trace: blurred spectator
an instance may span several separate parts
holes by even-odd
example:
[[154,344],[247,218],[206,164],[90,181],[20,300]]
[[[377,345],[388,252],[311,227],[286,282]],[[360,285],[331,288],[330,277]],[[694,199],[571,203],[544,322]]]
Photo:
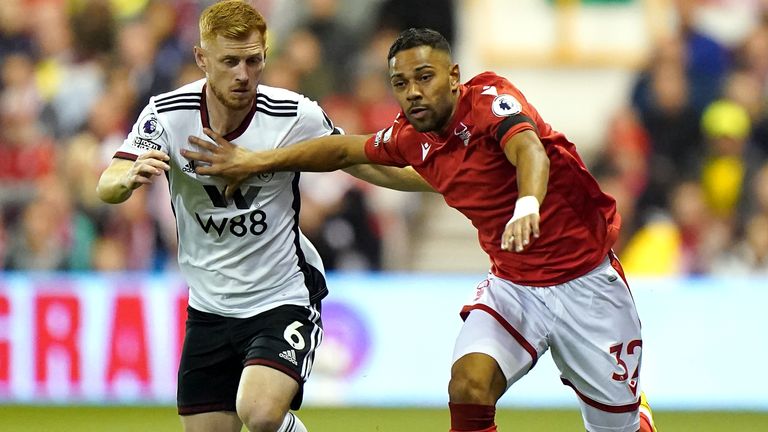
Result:
[[744,186],[744,198],[740,207],[741,217],[741,221],[746,221],[757,215],[762,215],[768,217],[768,159],[764,159],[761,166],[757,169],[755,173]]
[[759,163],[761,156],[748,144],[751,128],[749,116],[745,108],[733,102],[721,100],[711,104],[704,113],[702,119],[702,127],[707,143],[707,155],[702,167],[701,181],[708,206],[720,218],[734,218],[746,179],[751,177],[756,169],[755,163]]
[[732,71],[728,76],[723,91],[723,99],[732,101],[746,109],[749,115],[752,126],[752,130],[750,142],[763,156],[768,155],[768,82],[764,84],[758,79],[756,75],[747,70],[740,69]]
[[55,222],[51,224],[55,227],[54,235],[59,241],[62,247],[65,260],[63,269],[70,270],[89,270],[92,253],[92,247],[96,234],[96,225],[93,219],[78,206],[72,196],[72,192],[58,175],[50,175],[37,182],[37,200],[44,202],[48,210]]
[[33,24],[33,34],[39,57],[36,70],[37,85],[46,104],[45,123],[50,125],[53,135],[58,138],[70,136],[78,131],[86,121],[90,105],[99,95],[103,88],[104,72],[101,65],[93,59],[86,59],[79,55],[73,44],[73,34],[64,4],[53,2],[40,2],[35,6]]
[[140,188],[135,191],[131,199],[112,208],[108,209],[100,218],[101,225],[100,230],[102,238],[113,239],[121,243],[125,256],[125,270],[162,270],[166,265],[165,261],[169,256],[168,245],[165,245],[160,226],[148,206],[157,205],[154,201],[149,199],[151,192],[149,188]]
[[268,53],[268,60],[269,66],[265,68],[262,79],[262,83],[266,85],[287,89],[298,92],[301,85],[302,73],[300,68],[293,64],[287,55],[277,56],[270,57]]
[[684,44],[686,55],[686,71],[691,83],[691,104],[694,109],[699,112],[714,99],[719,96],[720,87],[731,62],[729,51],[714,39],[700,30],[697,25],[697,13],[700,7],[700,0],[674,0],[679,20],[679,35]]
[[433,29],[442,34],[451,45],[455,46],[456,36],[456,6],[454,0],[420,0],[417,4],[409,0],[383,0],[378,9],[378,28],[387,28],[394,29],[398,32],[413,27],[424,27]]
[[[358,39],[350,31],[344,22],[338,19],[339,0],[307,0],[307,7],[309,12],[307,17],[299,27],[305,29],[317,38],[322,64],[329,68],[332,90],[347,93],[350,89],[349,85],[352,74],[351,61],[358,49]],[[289,47],[292,42],[288,42]]]
[[638,205],[640,214],[645,214],[654,209],[665,208],[667,193],[680,177],[689,177],[695,174],[700,164],[701,145],[699,115],[691,103],[689,81],[683,62],[684,55],[679,40],[672,40],[659,52],[659,56],[641,76],[635,88],[635,106],[638,110],[641,121],[648,134],[650,145],[648,183]]
[[24,0],[5,0],[0,3],[0,60],[12,53],[21,53],[32,54],[33,48],[32,40],[28,32],[29,14],[24,4]]
[[156,0],[150,2],[145,12],[145,20],[149,31],[156,47],[156,55],[157,61],[155,65],[159,76],[168,77],[175,77],[186,62],[191,58],[192,44],[186,45],[177,31],[178,12],[171,0]]
[[622,255],[622,263],[628,273],[639,275],[695,275],[707,273],[714,258],[724,251],[732,238],[732,228],[728,223],[715,218],[708,208],[702,187],[695,181],[685,181],[673,189],[670,195],[670,215],[660,213],[637,231],[629,241]]
[[183,63],[180,68],[176,75],[176,78],[174,84],[177,87],[193,82],[200,79],[204,78],[204,73],[199,68],[195,62],[191,60],[188,60]]
[[60,216],[52,211],[43,199],[35,199],[25,207],[19,221],[19,225],[11,239],[5,264],[5,268],[12,270],[62,270],[66,268],[66,257],[67,246],[58,232]]
[[98,209],[103,206],[94,193],[101,172],[107,165],[124,138],[130,104],[129,95],[121,95],[119,88],[115,87],[110,91],[101,96],[91,108],[87,128],[67,141],[62,156],[63,176],[78,206],[90,215],[96,216]]
[[754,29],[737,49],[735,55],[735,59],[740,68],[747,70],[757,78],[764,86],[768,81],[768,6],[765,8],[762,19],[758,27]]
[[375,217],[369,209],[360,181],[339,171],[330,173],[302,173],[300,186],[302,191],[302,211],[300,215],[301,230],[315,246],[322,257],[326,270],[381,270],[380,235]]
[[740,241],[732,248],[717,258],[714,263],[712,269],[712,273],[717,274],[740,275],[751,275],[768,276],[768,216],[760,214],[753,216],[749,221],[746,226],[744,239]]
[[[301,28],[293,32],[287,39],[284,53],[285,63],[281,66],[289,66],[284,70],[288,73],[295,72],[298,78],[298,86],[295,90],[314,100],[320,100],[334,92],[334,72],[324,58],[320,41],[314,33],[306,29]],[[284,73],[282,69],[273,68],[272,74]]]
[[18,188],[17,192],[25,194],[24,190],[29,187],[31,182],[53,172],[55,161],[54,141],[44,132],[38,118],[41,105],[39,95],[31,79],[33,67],[28,56],[21,54],[11,54],[4,59],[2,71],[3,90],[0,96],[0,150],[4,154],[0,161],[0,180],[7,186]]
[[136,98],[134,110],[131,114],[132,119],[138,117],[143,107],[148,103],[151,96],[169,90],[174,80],[174,76],[168,75],[168,70],[160,65],[164,62],[156,57],[159,46],[146,20],[137,20],[125,24],[120,28],[118,38],[118,46],[120,63],[126,70],[131,84],[135,91]]
[[100,237],[94,242],[91,267],[94,271],[103,272],[109,272],[122,271],[128,268],[127,260],[125,254],[125,249],[120,240],[112,237]]
[[115,38],[117,30],[111,3],[99,0],[85,0],[80,7],[76,8],[71,18],[71,27],[73,32],[74,44],[77,49],[77,54],[81,60],[90,59],[106,62],[115,48]]

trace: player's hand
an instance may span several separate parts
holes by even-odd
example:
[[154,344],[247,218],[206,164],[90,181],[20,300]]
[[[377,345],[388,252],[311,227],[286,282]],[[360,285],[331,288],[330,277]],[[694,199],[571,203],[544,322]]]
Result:
[[203,163],[195,168],[195,173],[202,175],[212,175],[220,177],[226,180],[228,185],[224,195],[231,194],[248,178],[255,173],[245,162],[252,153],[230,142],[217,133],[207,128],[203,128],[204,133],[209,137],[214,140],[215,144],[195,136],[189,136],[188,141],[203,151],[181,150],[181,154],[188,159]]
[[166,153],[156,150],[151,150],[140,155],[134,162],[132,166],[125,175],[122,180],[122,184],[129,190],[133,190],[145,184],[150,184],[154,181],[154,177],[162,174],[170,169],[168,162],[170,158]]
[[533,239],[538,238],[540,234],[539,227],[540,217],[538,213],[533,213],[515,220],[507,224],[502,236],[501,245],[502,250],[521,252],[525,249],[532,243]]
[[539,201],[535,196],[529,195],[518,198],[516,202],[513,216],[506,225],[501,240],[501,249],[509,251],[521,252],[529,246],[535,238],[538,238],[540,233],[539,228],[540,217],[539,210]]

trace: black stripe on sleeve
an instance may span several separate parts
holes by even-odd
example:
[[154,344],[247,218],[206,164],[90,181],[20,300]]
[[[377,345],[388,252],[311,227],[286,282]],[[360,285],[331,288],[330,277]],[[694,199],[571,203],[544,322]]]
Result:
[[198,110],[198,112],[201,108],[200,105],[175,105],[171,106],[157,109],[157,113],[161,113],[179,110]]
[[277,103],[271,103],[264,100],[256,99],[256,103],[266,108],[276,110],[293,111],[297,111],[297,105],[293,105]]
[[295,100],[286,100],[274,99],[269,97],[262,93],[259,93],[255,96],[258,98],[262,98],[266,101],[270,102],[274,104],[285,104],[297,106],[299,101]]
[[503,120],[500,125],[496,134],[496,138],[500,143],[506,133],[513,127],[518,124],[526,122],[530,124],[533,128],[535,133],[538,135],[538,130],[536,125],[534,121],[529,117],[521,114],[516,114],[518,115],[510,116]]
[[257,105],[254,110],[274,117],[297,117],[298,115],[297,110],[289,111],[271,111],[267,109]]
[[198,98],[182,98],[171,100],[156,103],[156,107],[158,108],[171,105],[185,103],[195,103],[199,104],[201,101],[201,97],[196,97]]
[[196,92],[198,93],[185,93],[173,94],[161,97],[156,98],[155,101],[156,103],[163,102],[168,100],[181,98],[195,96],[199,98],[203,94],[200,92]]

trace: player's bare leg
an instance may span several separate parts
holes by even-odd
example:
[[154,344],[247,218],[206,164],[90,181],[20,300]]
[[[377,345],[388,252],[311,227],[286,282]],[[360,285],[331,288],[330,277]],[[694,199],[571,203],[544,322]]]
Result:
[[495,404],[506,389],[506,379],[496,361],[488,355],[479,353],[470,353],[457,360],[452,367],[449,385],[449,405],[451,416],[451,431],[493,432],[497,430],[495,423]]
[[243,423],[250,432],[297,432],[306,430],[301,422],[291,422],[295,415],[289,413],[290,404],[299,387],[295,380],[282,372],[265,366],[257,365],[246,366],[243,371],[238,389],[237,400],[237,413]]
[[242,423],[235,412],[220,411],[218,412],[213,412],[190,415],[180,416],[184,432],[240,432],[242,427]]

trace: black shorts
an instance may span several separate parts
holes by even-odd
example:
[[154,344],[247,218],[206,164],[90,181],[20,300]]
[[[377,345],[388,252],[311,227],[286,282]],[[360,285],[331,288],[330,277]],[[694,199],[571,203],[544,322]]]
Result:
[[249,318],[230,318],[203,312],[188,307],[185,338],[178,373],[177,405],[180,416],[217,411],[236,411],[236,395],[242,371],[246,365],[263,365],[279,370],[297,381],[300,388],[291,403],[291,409],[299,409],[303,395],[303,385],[310,373],[316,349],[322,338],[322,325],[320,317],[320,304],[309,307],[290,305],[280,306]]

